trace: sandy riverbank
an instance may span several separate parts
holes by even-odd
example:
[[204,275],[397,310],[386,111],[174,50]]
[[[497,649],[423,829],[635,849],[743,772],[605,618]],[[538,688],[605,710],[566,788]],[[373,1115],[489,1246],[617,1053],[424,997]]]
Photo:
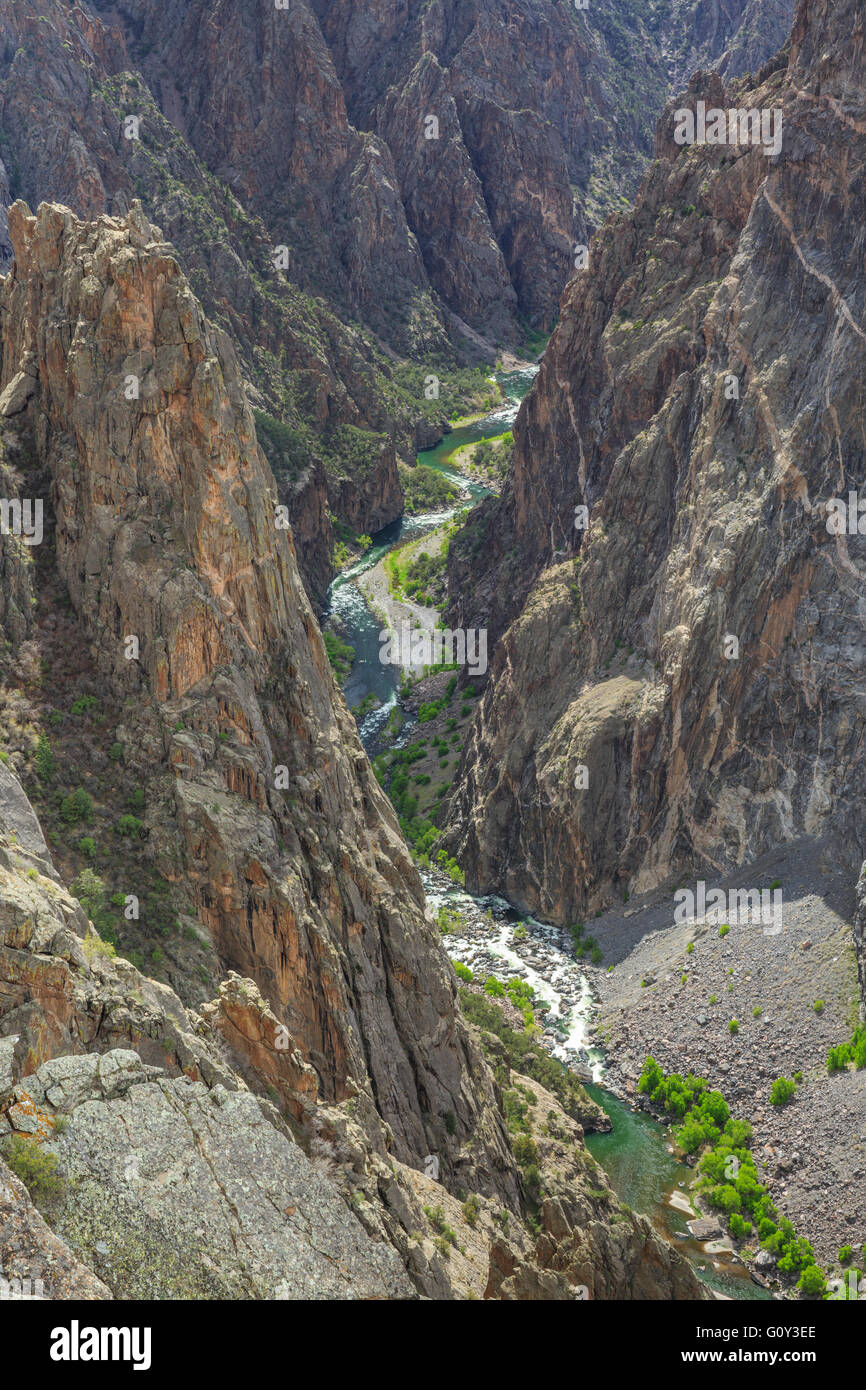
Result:
[[[441,616],[436,609],[419,604],[408,598],[400,599],[390,593],[386,563],[395,552],[390,550],[377,564],[358,577],[356,584],[372,610],[387,629],[392,640],[398,636],[405,622],[414,630],[418,628],[433,632]],[[444,523],[400,548],[401,558],[408,562],[424,552],[431,556],[437,554],[445,538],[448,523]],[[422,673],[422,667],[404,663],[401,667],[405,674],[417,679]]]

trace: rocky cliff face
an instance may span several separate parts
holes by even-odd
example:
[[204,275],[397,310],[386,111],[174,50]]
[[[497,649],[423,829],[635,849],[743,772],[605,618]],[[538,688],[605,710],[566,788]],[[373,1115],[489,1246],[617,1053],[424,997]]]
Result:
[[858,231],[863,219],[862,189],[846,172],[862,155],[863,18],[857,6],[810,1],[799,6],[789,54],[765,67],[755,85],[722,86],[718,76],[695,78],[687,102],[783,111],[781,156],[769,160],[761,148],[675,144],[672,107],[660,123],[656,158],[632,213],[607,225],[594,241],[589,270],[576,275],[563,298],[561,321],[515,429],[515,466],[501,503],[476,514],[454,556],[451,618],[503,632],[453,805],[456,845],[473,887],[505,886],[515,901],[561,923],[700,866],[733,867],[777,843],[832,831],[859,866],[864,840],[861,797],[864,672],[861,535],[829,532],[827,502],[861,485],[864,461],[857,406],[866,336]]
[[662,34],[662,45],[667,61],[673,92],[684,89],[692,73],[701,68],[714,68],[727,80],[757,72],[785,43],[790,33],[795,9],[795,0],[708,0],[672,0]]
[[[69,211],[44,205],[35,219],[18,203],[9,215],[16,262],[2,289],[3,386],[18,382],[28,403],[6,419],[7,431],[45,467],[57,566],[107,682],[129,701],[121,739],[128,753],[127,773],[147,788],[151,850],[169,880],[188,875],[197,915],[207,925],[222,963],[257,979],[321,1077],[324,1095],[342,1099],[351,1083],[378,1092],[400,1155],[432,1149],[427,1126],[475,1127],[473,1099],[463,1079],[476,1065],[453,1015],[453,981],[424,917],[420,884],[339,696],[297,573],[289,535],[276,524],[274,480],[264,463],[228,339],[207,324],[168,246],[135,206],[125,221],[78,222]],[[424,1004],[417,1016],[414,1003],[422,976]]]
[[[473,244],[472,227],[485,224],[502,257],[522,315],[538,326],[552,323],[562,281],[572,265],[571,244],[635,189],[651,147],[652,116],[663,101],[666,89],[680,90],[697,67],[719,65],[731,77],[761,66],[786,40],[793,17],[793,0],[772,0],[770,6],[739,0],[696,6],[692,0],[663,0],[650,6],[595,3],[584,13],[571,6],[515,0],[506,6],[487,0],[373,6],[353,0],[314,0],[314,7],[345,91],[349,114],[356,126],[377,129],[393,151],[410,225],[418,236],[430,281],[452,308],[457,266],[437,255],[442,237],[457,235]],[[447,144],[440,166],[468,160],[484,196],[462,208],[454,193],[444,199],[430,168],[438,152],[419,147],[420,125],[426,115],[437,115]],[[508,324],[492,276],[484,293],[461,297],[461,312],[474,327],[497,334]]]
[[[192,3],[133,5],[100,2],[95,8],[128,35],[132,55],[166,116],[177,125],[207,166],[230,186],[243,205],[262,216],[276,240],[289,246],[293,280],[345,306],[397,341],[396,320],[407,330],[413,316],[412,301],[428,292],[418,246],[408,229],[388,148],[372,134],[357,131],[348,122],[342,89],[316,19],[304,0],[293,0],[284,8],[259,3],[244,10],[197,1]],[[381,289],[387,283],[389,294],[389,325]]]
[[[359,125],[379,131],[393,152],[410,226],[418,237],[430,281],[450,309],[493,340],[515,337],[514,313],[535,326],[550,327],[571,261],[573,239],[635,181],[650,147],[645,112],[663,100],[665,74],[660,53],[653,46],[647,62],[647,33],[637,13],[614,34],[604,7],[587,16],[568,6],[520,1],[504,6],[484,0],[370,7],[351,0],[314,6],[345,89],[350,116]],[[623,80],[625,72],[641,99],[633,105]],[[439,137],[429,138],[429,117],[439,121]]]

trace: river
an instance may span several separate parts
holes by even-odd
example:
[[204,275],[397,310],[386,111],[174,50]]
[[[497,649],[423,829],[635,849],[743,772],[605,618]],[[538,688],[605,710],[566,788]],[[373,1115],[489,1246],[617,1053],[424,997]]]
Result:
[[[356,656],[351,672],[343,688],[347,702],[352,709],[372,694],[381,704],[364,717],[359,727],[362,741],[369,751],[396,702],[400,675],[399,668],[379,662],[381,624],[369,608],[354,581],[363,573],[376,565],[383,555],[400,542],[411,539],[435,528],[454,515],[454,510],[402,516],[375,534],[372,546],[362,558],[335,578],[328,591],[321,621],[333,616],[338,619],[338,629],[355,650]],[[505,400],[495,410],[471,423],[452,430],[433,448],[419,453],[418,462],[435,468],[469,495],[473,503],[490,494],[490,489],[465,478],[447,466],[447,457],[464,445],[502,434],[510,428],[537,372],[537,367],[529,366],[496,376],[505,394]]]
[[[437,870],[421,873],[433,914],[443,903],[458,909],[467,925],[466,935],[448,935],[444,941],[451,958],[504,979],[518,977],[528,981],[548,1008],[543,1042],[550,1052],[566,1063],[579,1066],[594,1078],[586,1087],[612,1120],[611,1133],[587,1135],[587,1147],[608,1175],[612,1188],[633,1210],[646,1216],[661,1236],[679,1248],[707,1284],[730,1299],[768,1299],[772,1295],[752,1282],[745,1267],[727,1251],[698,1243],[688,1233],[686,1223],[691,1216],[684,1191],[694,1181],[694,1170],[675,1160],[662,1124],[642,1112],[634,1111],[604,1087],[604,1055],[589,1039],[594,1002],[589,982],[566,947],[565,934],[558,928],[523,916],[526,939],[513,938],[518,915],[501,897],[477,898],[456,887]],[[401,517],[375,535],[369,552],[331,583],[323,617],[337,616],[344,637],[357,655],[343,691],[351,708],[372,694],[381,703],[363,718],[358,728],[365,747],[371,751],[398,698],[399,668],[379,662],[381,623],[369,608],[354,581],[397,544],[440,526],[454,511]],[[460,447],[508,431],[538,369],[530,367],[497,375],[507,400],[488,415],[451,431],[436,447],[418,454],[418,462],[435,467],[478,501],[490,491],[449,469],[447,459]]]

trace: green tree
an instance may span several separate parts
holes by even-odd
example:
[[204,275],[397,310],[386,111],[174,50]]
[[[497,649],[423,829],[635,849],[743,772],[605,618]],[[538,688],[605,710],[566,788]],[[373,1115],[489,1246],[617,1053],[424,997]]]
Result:
[[89,794],[82,788],[78,788],[62,800],[60,810],[61,817],[67,824],[74,824],[81,821],[90,822],[93,815],[93,802]]
[[49,740],[43,731],[38,738],[35,756],[35,763],[37,775],[41,782],[48,783],[53,776],[56,769],[56,761]]
[[770,1099],[771,1104],[778,1107],[788,1104],[796,1093],[796,1082],[780,1076],[774,1081],[771,1088]]
[[821,1269],[812,1263],[803,1270],[797,1284],[798,1289],[807,1297],[815,1297],[821,1295],[825,1289],[825,1281]]

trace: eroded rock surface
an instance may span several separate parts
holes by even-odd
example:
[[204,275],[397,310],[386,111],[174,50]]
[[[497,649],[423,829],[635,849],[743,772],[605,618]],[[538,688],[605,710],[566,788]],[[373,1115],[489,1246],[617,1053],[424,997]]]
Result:
[[829,532],[827,502],[863,485],[864,453],[859,417],[866,323],[858,235],[863,218],[862,188],[846,172],[862,156],[863,17],[857,5],[800,4],[790,49],[749,83],[724,88],[716,74],[694,78],[688,102],[782,111],[784,137],[778,160],[755,147],[679,146],[673,141],[673,103],[658,127],[657,156],[632,213],[607,225],[593,243],[590,270],[576,274],[564,296],[560,323],[515,428],[515,466],[501,499],[477,512],[451,550],[451,625],[484,626],[502,635],[452,805],[453,843],[473,888],[496,889],[548,919],[563,923],[706,866],[723,872],[796,837],[835,833],[852,874],[863,860],[862,740],[866,707],[863,537]]
[[[376,1094],[400,1156],[452,1149],[448,1128],[475,1148],[483,1071],[469,1084],[476,1062],[454,1010],[454,978],[424,913],[420,882],[339,695],[297,570],[289,536],[276,526],[274,480],[260,452],[230,343],[207,323],[168,245],[135,207],[126,219],[81,223],[66,209],[43,205],[35,218],[19,203],[9,217],[17,261],[3,288],[3,385],[25,364],[37,373],[36,389],[13,429],[49,470],[57,564],[106,680],[129,698],[130,767],[153,791],[150,845],[170,877],[183,872],[223,967],[254,978],[319,1074],[324,1096],[342,1099],[350,1077]],[[480,1142],[490,1183],[509,1185],[506,1143],[495,1129]],[[139,660],[126,660],[128,634],[139,642]]]

